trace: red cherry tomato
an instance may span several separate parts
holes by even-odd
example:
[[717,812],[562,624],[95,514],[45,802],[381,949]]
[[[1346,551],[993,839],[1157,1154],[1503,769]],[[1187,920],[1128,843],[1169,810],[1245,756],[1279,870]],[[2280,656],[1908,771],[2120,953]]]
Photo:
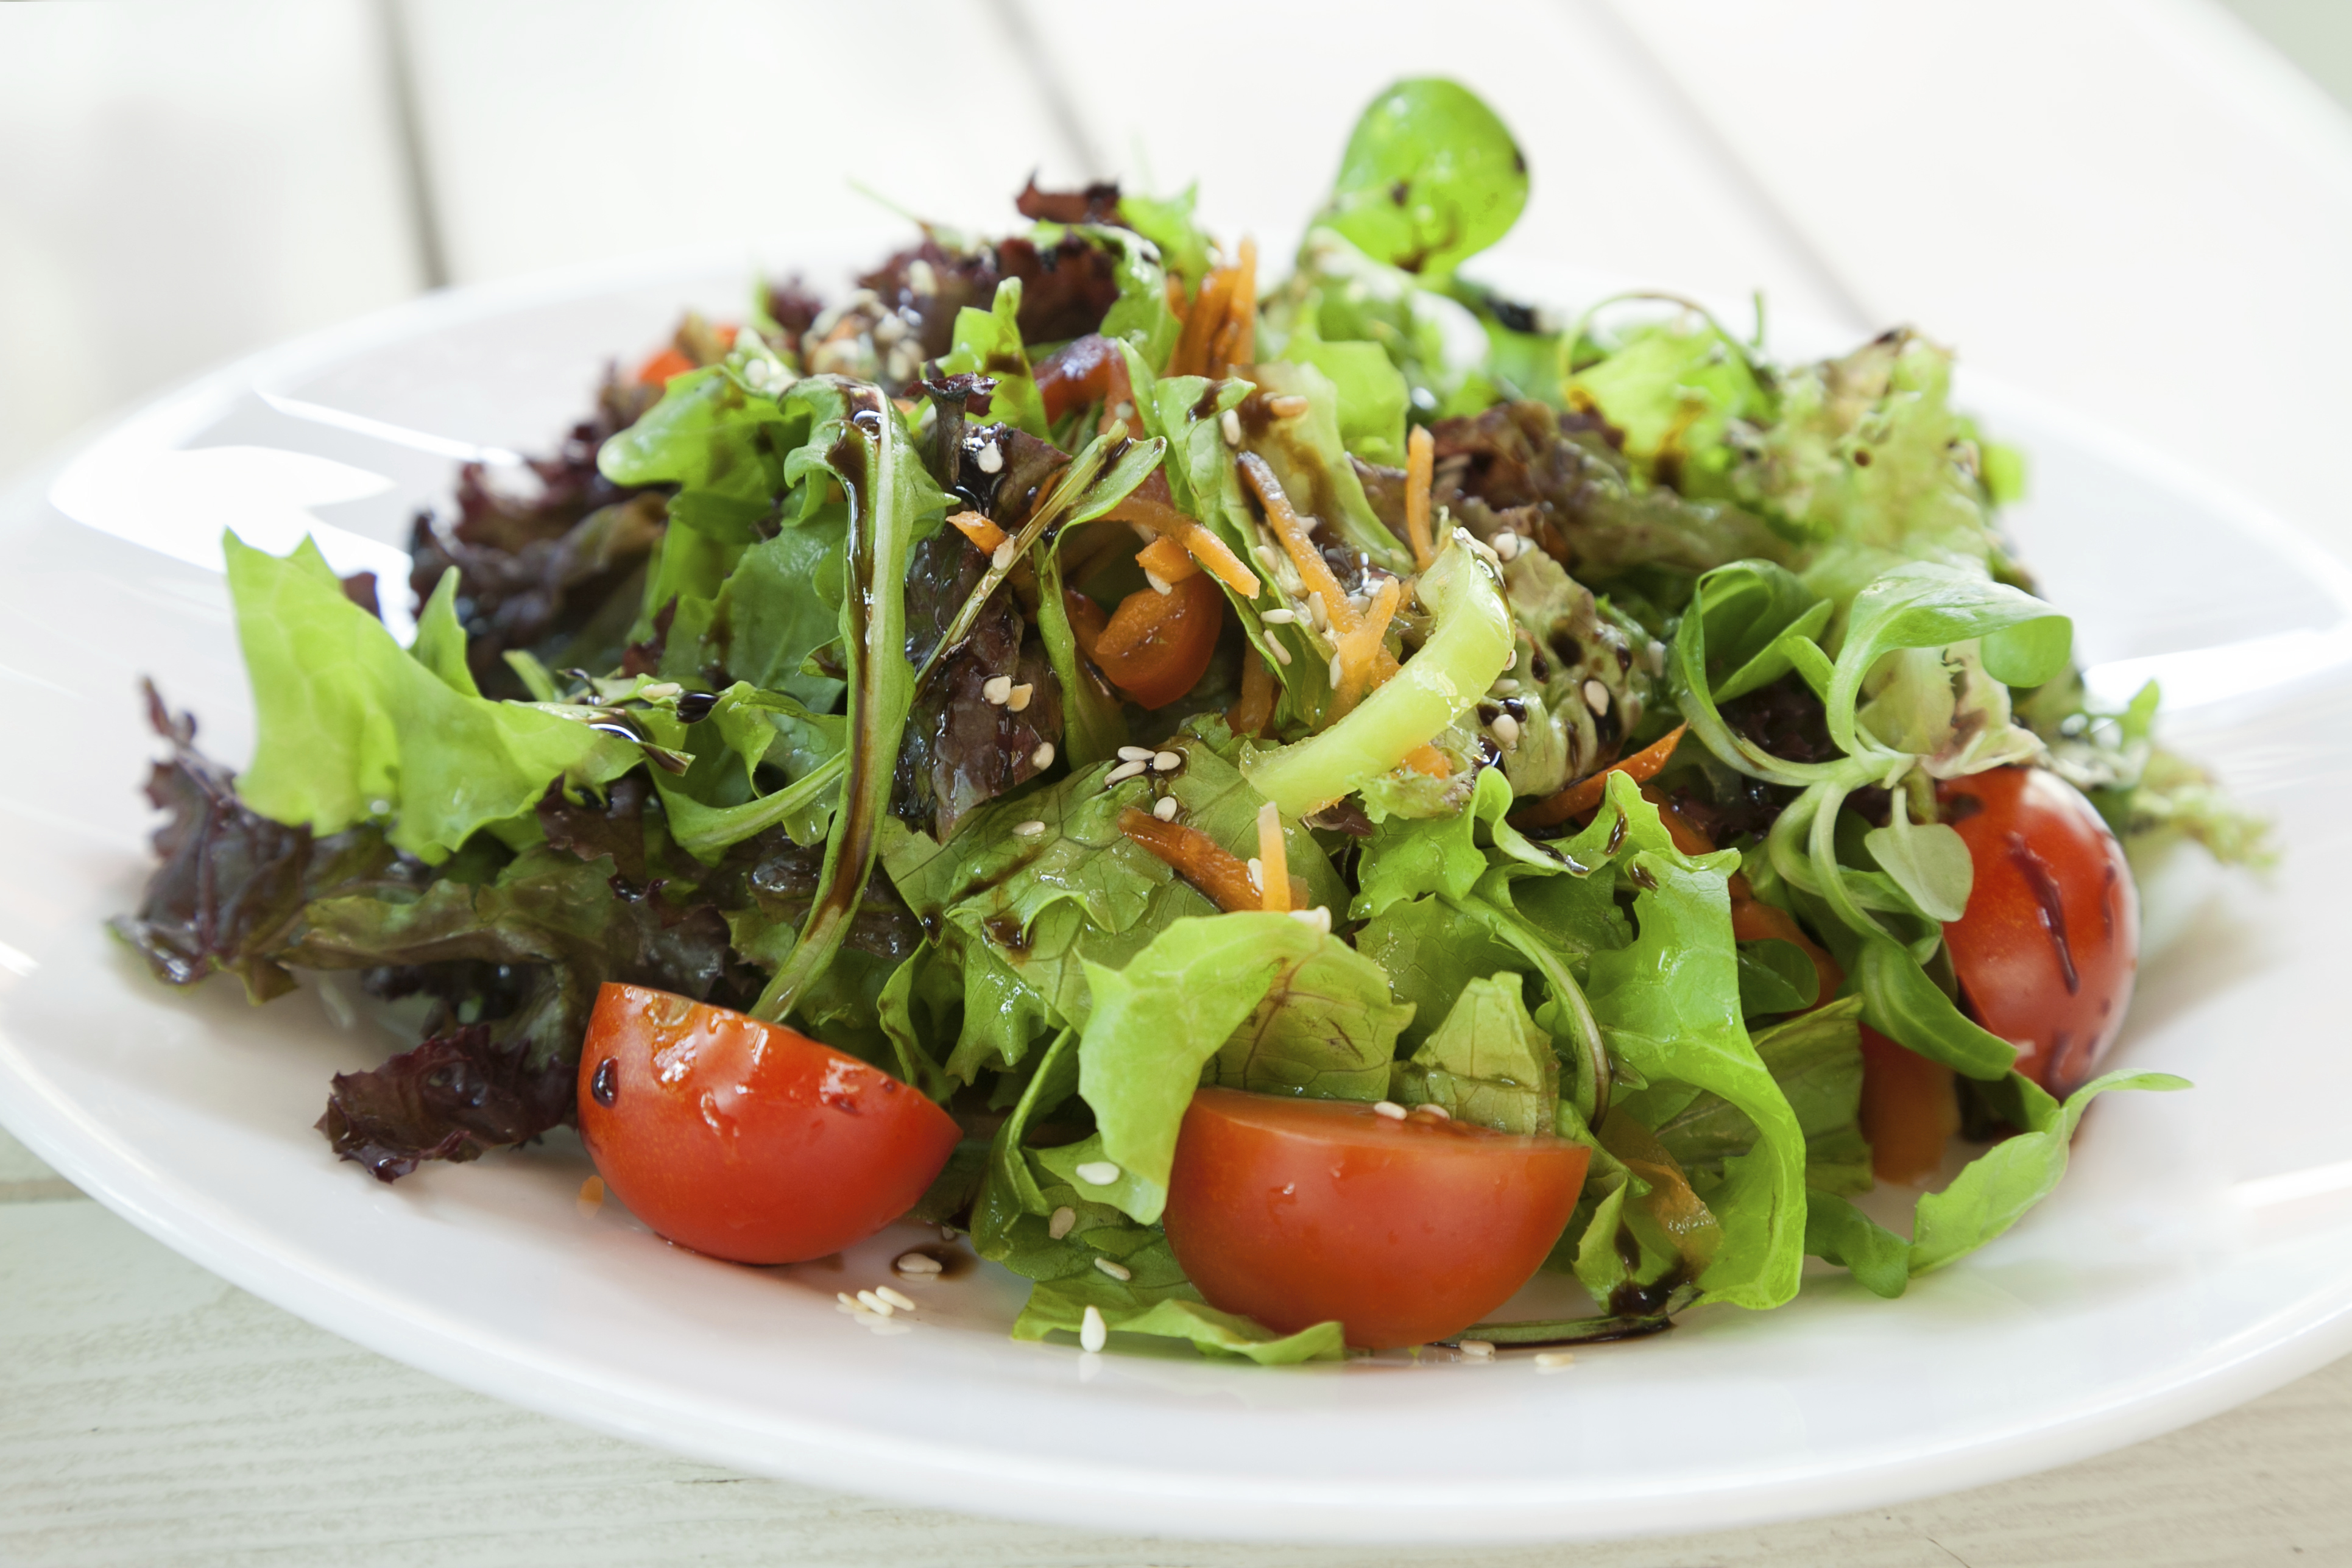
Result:
[[640,384],[665,385],[669,379],[697,368],[693,361],[675,346],[666,347],[650,357],[640,366],[635,378]]
[[912,1206],[937,1176],[961,1137],[957,1122],[924,1095],[887,1073],[782,1026],[651,988],[609,984],[603,985],[582,1054],[578,1092],[580,1131],[601,1175],[631,1212],[668,1240],[718,1258],[761,1265],[802,1261],[832,1254],[876,1232]]
[[1859,1115],[1862,1130],[1872,1149],[1874,1173],[1878,1179],[1901,1186],[1917,1183],[1940,1168],[1948,1139],[1959,1130],[1959,1113],[1952,1068],[1916,1054],[1864,1025],[1859,1028],[1864,1073]]
[[1192,691],[1208,668],[1222,626],[1223,595],[1215,579],[1205,573],[1175,583],[1168,595],[1147,587],[1125,597],[1087,652],[1112,684],[1145,709],[1161,708]]
[[1420,1344],[1458,1332],[1500,1307],[1535,1271],[1567,1225],[1581,1186],[1590,1152],[1581,1145],[1549,1136],[1516,1136],[1422,1114],[1392,1120],[1362,1104],[1203,1089],[1195,1093],[1181,1127],[1164,1215],[1165,1233],[1180,1262],[1209,1303],[1288,1333],[1336,1318],[1351,1343],[1378,1347]]
[[1941,814],[1969,847],[1974,868],[1973,888],[1963,918],[1944,929],[1960,987],[1984,1028],[2021,1047],[2017,1069],[2061,1096],[2087,1080],[2119,1029],[2133,991],[2138,945],[2138,911],[2134,883],[2121,847],[2086,799],[2068,783],[2044,769],[2001,768],[1945,783],[1937,788]]

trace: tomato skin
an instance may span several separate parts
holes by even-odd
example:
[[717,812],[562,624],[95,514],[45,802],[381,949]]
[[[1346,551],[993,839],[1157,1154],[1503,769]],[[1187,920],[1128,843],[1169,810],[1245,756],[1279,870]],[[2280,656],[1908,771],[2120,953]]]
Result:
[[830,1255],[874,1233],[911,1207],[937,1176],[961,1136],[957,1122],[926,1096],[889,1075],[782,1026],[657,990],[608,983],[602,987],[583,1048],[578,1089],[580,1131],[599,1172],[614,1195],[658,1235],[707,1255],[756,1265],[796,1262]]
[[1957,830],[1971,854],[1975,881],[1964,916],[1944,929],[1958,978],[1978,1020],[1987,1030],[2021,1047],[2016,1069],[2058,1095],[2066,1094],[2090,1078],[2121,1026],[2134,988],[2138,948],[2138,907],[2132,876],[2121,847],[2090,804],[2074,786],[2044,769],[2002,767],[1939,784],[1940,815]]
[[1168,595],[1148,587],[1126,597],[1108,620],[1089,655],[1113,685],[1146,710],[1160,708],[1188,694],[1208,669],[1222,626],[1224,595],[1213,577],[1203,573],[1173,584]]
[[1584,1176],[1590,1151],[1560,1138],[1516,1136],[1419,1113],[1395,1121],[1363,1104],[1203,1089],[1195,1093],[1181,1130],[1162,1223],[1175,1256],[1209,1303],[1290,1333],[1337,1318],[1350,1343],[1379,1348],[1420,1344],[1461,1331],[1500,1307],[1536,1270],[1570,1218]]

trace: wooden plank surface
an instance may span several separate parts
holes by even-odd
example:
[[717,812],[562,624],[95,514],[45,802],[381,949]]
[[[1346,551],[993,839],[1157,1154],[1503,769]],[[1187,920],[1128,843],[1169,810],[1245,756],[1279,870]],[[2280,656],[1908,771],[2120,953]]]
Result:
[[0,1133],[0,1563],[21,1568],[249,1568],[397,1561],[412,1568],[492,1568],[557,1562],[577,1568],[649,1563],[1139,1568],[1365,1568],[1438,1562],[1494,1568],[2142,1568],[2352,1561],[2352,1359],[2243,1408],[2116,1454],[2005,1485],[1862,1514],[1696,1537],[1499,1551],[1274,1547],[1123,1538],[893,1505],[730,1472],[642,1448],[466,1392],[338,1340],[215,1279],[67,1188]]

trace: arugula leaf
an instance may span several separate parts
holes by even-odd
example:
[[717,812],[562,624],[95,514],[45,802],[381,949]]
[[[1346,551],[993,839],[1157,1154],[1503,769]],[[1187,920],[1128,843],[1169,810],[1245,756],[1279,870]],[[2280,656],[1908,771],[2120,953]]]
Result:
[[436,865],[487,826],[525,816],[553,782],[573,790],[600,787],[640,763],[642,752],[628,741],[523,704],[497,702],[468,694],[399,647],[380,621],[350,601],[313,550],[281,559],[250,548],[232,532],[222,540],[240,643],[256,701],[256,740],[252,763],[236,783],[239,797],[262,816],[326,836],[363,822],[386,822],[393,846]]
[[1999,1237],[2056,1187],[2067,1168],[2071,1141],[2091,1102],[2103,1092],[2129,1089],[2172,1091],[2191,1087],[2186,1079],[2166,1073],[2117,1071],[2097,1078],[2071,1094],[2062,1105],[2031,1080],[2011,1071],[1999,1089],[2004,1119],[2025,1130],[1979,1156],[1943,1192],[1924,1195],[1918,1203],[1909,1256],[1910,1273],[1916,1274],[1940,1268]]
[[1910,1275],[1910,1243],[1876,1224],[1843,1196],[1816,1189],[1808,1192],[1805,1251],[1832,1264],[1846,1267],[1859,1283],[1884,1299],[1895,1299],[1905,1293]]
[[914,673],[905,656],[905,578],[909,551],[921,533],[939,525],[946,500],[922,467],[888,399],[877,386],[819,376],[797,383],[786,398],[812,420],[812,439],[786,458],[786,482],[798,483],[814,472],[839,481],[851,504],[846,547],[852,587],[842,602],[840,634],[848,672],[848,752],[840,804],[830,826],[819,891],[793,949],[780,965],[752,1011],[761,1017],[782,1019],[834,959],[870,874],[901,737],[914,697]]
[[1793,943],[1774,938],[1738,942],[1738,985],[1743,1013],[1750,1017],[1793,1012],[1811,1006],[1819,996],[1819,973],[1810,955]]

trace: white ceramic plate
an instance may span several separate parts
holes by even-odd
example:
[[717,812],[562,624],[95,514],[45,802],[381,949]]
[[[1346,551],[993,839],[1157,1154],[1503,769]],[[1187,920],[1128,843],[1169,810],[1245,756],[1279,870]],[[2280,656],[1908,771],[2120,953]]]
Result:
[[[1281,1371],[1009,1342],[1020,1282],[982,1268],[925,1288],[907,1331],[874,1333],[835,1310],[835,1289],[881,1282],[901,1237],[878,1238],[835,1265],[751,1271],[670,1250],[613,1206],[583,1214],[574,1196],[588,1168],[573,1142],[379,1186],[312,1131],[330,1073],[374,1064],[398,1044],[337,1017],[313,991],[251,1010],[230,980],[173,993],[101,932],[146,872],[141,673],[201,715],[215,754],[242,760],[250,714],[212,540],[230,520],[282,547],[315,517],[345,567],[396,557],[411,508],[447,493],[449,455],[387,440],[364,420],[483,447],[543,448],[576,413],[605,358],[646,352],[686,302],[724,311],[740,300],[750,255],[678,260],[434,297],[244,362],[163,400],[0,502],[0,680],[8,719],[0,777],[0,1119],[61,1173],[161,1239],[246,1288],[375,1350],[513,1402],[731,1466],[922,1502],[1137,1531],[1461,1542],[1690,1531],[1866,1506],[1994,1480],[2145,1437],[2262,1393],[2352,1347],[2352,1058],[2338,997],[2351,868],[2352,691],[2346,574],[2315,549],[2177,468],[1998,386],[1969,383],[1966,401],[2034,457],[2035,496],[2012,526],[2110,687],[2160,668],[2190,702],[2173,732],[2279,824],[2288,859],[2269,885],[2211,876],[2149,889],[2158,935],[2117,1060],[2198,1079],[2194,1094],[2114,1097],[2090,1117],[2062,1193],[2004,1239],[1889,1304],[1831,1276],[1779,1312],[1696,1311],[1666,1336],[1580,1351],[1569,1369],[1382,1361]],[[287,398],[361,416],[339,428],[281,412]],[[834,264],[880,253],[865,239],[794,254]],[[1570,304],[1594,289],[1563,279],[1549,292]]]

